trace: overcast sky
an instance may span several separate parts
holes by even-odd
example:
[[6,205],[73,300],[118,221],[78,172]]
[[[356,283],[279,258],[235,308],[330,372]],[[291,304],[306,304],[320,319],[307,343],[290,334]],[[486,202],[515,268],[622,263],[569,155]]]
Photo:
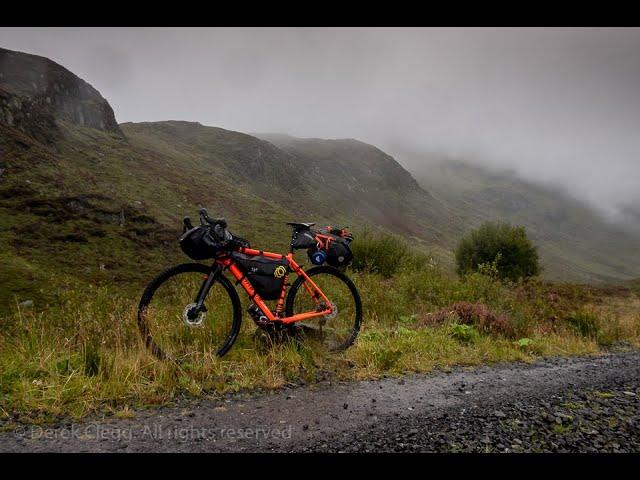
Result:
[[565,185],[576,195],[613,212],[621,204],[640,201],[640,29],[170,29],[52,29],[0,28],[0,46],[42,55],[54,59],[96,87],[113,106],[118,122],[180,119],[247,132],[283,132],[299,136],[359,138],[385,149],[399,144],[514,169],[526,177]]

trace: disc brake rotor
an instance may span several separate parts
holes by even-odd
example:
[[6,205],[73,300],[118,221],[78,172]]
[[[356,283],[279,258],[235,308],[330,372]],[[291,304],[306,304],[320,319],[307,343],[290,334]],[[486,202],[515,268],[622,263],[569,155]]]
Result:
[[332,302],[330,303],[331,307],[331,313],[324,315],[323,318],[328,320],[336,317],[338,313],[338,309],[335,303]]
[[201,327],[206,317],[206,312],[202,311],[197,314],[197,316],[193,317],[193,313],[197,305],[193,303],[186,306],[183,312],[182,317],[186,325],[190,327]]

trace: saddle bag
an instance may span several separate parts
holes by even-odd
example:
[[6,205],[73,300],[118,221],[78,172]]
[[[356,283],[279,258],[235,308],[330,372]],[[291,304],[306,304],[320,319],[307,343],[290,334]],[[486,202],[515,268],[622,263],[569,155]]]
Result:
[[334,267],[339,267],[348,266],[353,259],[353,254],[349,245],[353,239],[353,235],[345,230],[337,227],[330,227],[321,228],[314,231],[314,235],[316,240],[317,246],[310,249],[309,252],[310,257],[318,250],[323,250],[326,255],[326,263]]

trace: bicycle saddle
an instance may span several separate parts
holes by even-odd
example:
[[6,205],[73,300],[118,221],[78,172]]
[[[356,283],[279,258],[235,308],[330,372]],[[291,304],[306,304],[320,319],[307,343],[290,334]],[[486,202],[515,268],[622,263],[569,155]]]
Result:
[[315,223],[305,223],[291,222],[287,222],[287,225],[291,226],[294,230],[298,231],[303,230],[307,230],[311,227],[315,225]]

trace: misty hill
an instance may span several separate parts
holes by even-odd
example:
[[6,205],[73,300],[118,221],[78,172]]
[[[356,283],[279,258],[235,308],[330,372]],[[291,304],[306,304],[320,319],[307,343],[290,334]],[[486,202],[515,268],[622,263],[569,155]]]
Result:
[[[286,250],[291,230],[283,223],[291,220],[341,224],[357,229],[366,224],[409,237],[416,247],[430,250],[438,259],[451,263],[451,249],[464,230],[482,219],[479,211],[459,202],[458,195],[445,195],[449,186],[425,174],[420,185],[395,159],[377,148],[355,140],[300,139],[281,135],[249,135],[190,122],[174,121],[116,124],[112,108],[96,90],[68,70],[42,57],[0,50],[0,246],[0,307],[28,298],[40,303],[54,299],[58,288],[72,288],[80,282],[118,282],[124,287],[148,280],[150,275],[170,264],[186,260],[176,245],[183,214],[194,214],[200,204],[229,219],[231,230],[261,247]],[[629,246],[609,236],[617,233],[602,224],[592,223],[577,249],[572,246],[577,234],[572,232],[550,233],[541,226],[536,238],[546,243],[543,258],[551,273],[566,272],[569,278],[623,279],[640,269],[635,260],[628,258]],[[509,197],[514,187],[507,182],[501,187]],[[564,226],[553,214],[548,220]]]
[[632,204],[634,203],[629,203],[622,207],[617,220],[618,220],[623,224],[630,230],[640,235],[640,203]]
[[418,184],[414,178],[392,157],[374,146],[352,139],[334,139],[300,138],[279,134],[256,134],[292,156],[314,194],[313,203],[324,205],[332,215],[344,215],[345,211],[351,216],[365,220],[369,223],[383,225],[400,234],[417,237],[442,246],[448,246],[448,236],[452,231],[446,207]]
[[520,179],[514,173],[475,166],[459,161],[446,160],[413,153],[402,157],[411,165],[421,165],[410,168],[421,185],[430,190],[437,199],[451,206],[456,216],[466,229],[472,228],[487,220],[500,220],[526,226],[528,233],[539,247],[542,261],[547,276],[555,279],[590,282],[627,280],[638,276],[640,269],[640,237],[629,230],[606,220],[597,212],[559,190]]
[[[0,121],[0,242],[3,246],[0,300],[5,304],[16,298],[34,297],[34,292],[47,285],[73,284],[77,280],[133,282],[148,279],[150,274],[169,264],[185,259],[176,244],[183,214],[193,214],[200,204],[209,208],[212,214],[227,216],[233,231],[250,239],[256,245],[285,250],[291,231],[284,223],[291,220],[341,223],[356,228],[367,223],[408,235],[417,235],[425,245],[440,242],[442,251],[446,237],[437,238],[426,214],[436,217],[438,205],[395,160],[374,147],[351,140],[324,142],[327,147],[312,155],[302,149],[282,148],[268,141],[242,133],[180,121],[115,124],[113,112],[101,95],[66,69],[42,57],[4,51],[0,68],[4,113]],[[323,160],[322,175],[310,164]],[[48,298],[45,289],[35,294]]]

